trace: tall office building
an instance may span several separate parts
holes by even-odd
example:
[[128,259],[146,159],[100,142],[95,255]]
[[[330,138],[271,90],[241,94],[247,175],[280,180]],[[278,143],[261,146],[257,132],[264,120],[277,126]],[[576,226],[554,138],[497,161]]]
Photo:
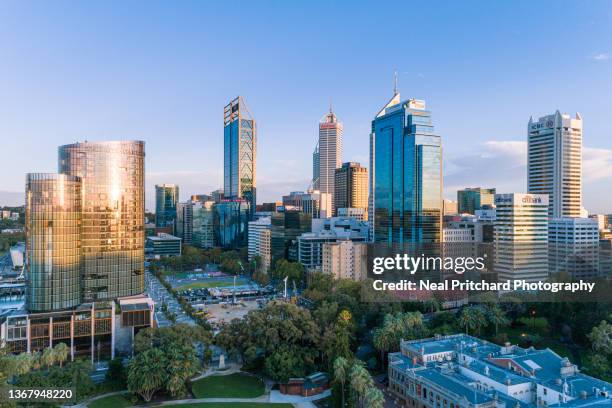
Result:
[[262,217],[254,221],[249,222],[248,229],[248,258],[251,262],[258,255],[260,259],[259,271],[267,273],[271,265],[271,217]]
[[335,170],[334,210],[334,215],[337,217],[339,208],[362,208],[367,221],[368,197],[368,172],[367,168],[361,166],[360,163],[352,162],[343,163],[341,167]]
[[192,202],[192,222],[191,226],[192,230],[192,242],[194,246],[201,248],[211,248],[215,246],[214,222],[215,214],[214,210],[215,202],[211,200],[206,201],[200,201]]
[[396,243],[432,243],[441,242],[442,224],[442,148],[440,136],[435,135],[431,120],[431,113],[425,109],[425,101],[412,99],[400,103],[400,94],[396,91],[394,96],[380,111],[372,122],[372,132],[370,138],[370,165],[371,177],[370,218],[374,214],[372,238],[375,242]]
[[81,249],[81,286],[83,301],[105,300],[144,293],[144,248],[145,244],[144,219],[144,141],[108,141],[106,142],[87,142],[64,145],[59,148],[59,173],[80,178],[82,184]]
[[257,133],[256,124],[243,99],[240,95],[224,107],[224,197],[230,199],[244,199],[250,202],[251,219],[256,207],[256,161]]
[[496,192],[496,188],[485,188],[478,187],[474,188],[468,188],[457,191],[457,202],[459,214],[475,214],[476,209],[477,210],[483,209],[483,207],[488,208],[493,205]]
[[496,194],[495,198],[496,212],[496,218],[494,225],[495,269],[499,281],[513,280],[517,279],[535,282],[547,279],[549,275],[548,252],[548,194],[527,194],[513,193],[511,194]]
[[318,168],[318,173],[313,174],[313,188],[318,190],[322,193],[327,193],[332,197],[334,196],[335,170],[341,166],[342,162],[342,145],[343,125],[338,120],[330,106],[330,111],[319,121],[319,135],[317,147],[313,156],[313,169],[315,173]]
[[577,279],[583,279],[596,278],[599,274],[599,233],[597,221],[589,218],[554,218],[549,220],[549,264],[551,273],[565,273]]
[[581,217],[582,193],[582,117],[577,113],[575,119],[556,110],[555,114],[542,117],[535,123],[531,117],[528,124],[528,192],[535,194],[547,194],[550,199],[549,218],[570,217]]
[[155,185],[156,195],[156,227],[172,227],[175,234],[176,232],[177,206],[179,198],[179,186],[172,184]]
[[56,174],[28,174],[26,184],[26,215],[25,219],[26,237],[26,257],[28,261],[27,276],[28,281],[26,301],[28,310],[32,312],[49,312],[72,308],[80,304],[80,268],[81,246],[80,234],[81,214],[81,183],[78,177]]
[[175,235],[181,238],[183,243],[188,244],[192,244],[193,226],[193,215],[194,203],[191,201],[181,203],[177,203],[177,219],[175,229]]

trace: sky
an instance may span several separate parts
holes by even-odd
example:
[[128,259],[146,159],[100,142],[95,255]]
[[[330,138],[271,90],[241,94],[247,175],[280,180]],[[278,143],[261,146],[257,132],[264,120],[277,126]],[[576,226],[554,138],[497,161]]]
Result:
[[222,186],[223,161],[223,106],[241,94],[258,124],[257,171],[258,202],[274,201],[290,191],[306,189],[311,175],[313,150],[318,136],[318,122],[328,109],[330,101],[344,126],[344,161],[358,161],[367,166],[370,121],[393,94],[393,72],[397,70],[401,97],[424,99],[432,113],[436,133],[442,136],[445,197],[454,198],[458,187],[496,187],[500,193],[526,191],[526,131],[528,119],[556,112],[581,113],[584,120],[584,206],[591,212],[612,212],[612,4],[608,1],[431,1],[371,2],[263,1],[90,1],[86,2],[1,0],[0,5],[0,204],[22,204],[26,172],[57,172],[57,146],[83,140],[137,139],[146,141],[146,208],[152,208],[155,183],[177,183],[183,200],[192,194],[209,192]]

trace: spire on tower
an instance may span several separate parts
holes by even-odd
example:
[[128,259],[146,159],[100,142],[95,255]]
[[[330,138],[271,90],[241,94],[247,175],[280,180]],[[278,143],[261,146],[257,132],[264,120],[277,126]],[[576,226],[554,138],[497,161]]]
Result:
[[398,74],[396,69],[394,72],[394,94],[395,96],[398,92]]

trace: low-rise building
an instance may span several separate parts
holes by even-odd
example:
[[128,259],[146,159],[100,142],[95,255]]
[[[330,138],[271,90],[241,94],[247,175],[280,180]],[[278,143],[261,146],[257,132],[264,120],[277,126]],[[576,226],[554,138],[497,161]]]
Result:
[[160,233],[154,236],[150,236],[146,238],[145,251],[147,255],[152,255],[156,257],[167,256],[181,256],[182,239],[172,235],[164,233]]
[[530,408],[541,407],[560,408],[564,407],[581,408],[612,407],[611,384],[580,373],[577,366],[549,349],[537,350],[533,348],[525,349],[507,343],[501,346],[464,334],[457,334],[410,341],[400,341],[400,352],[389,353],[389,391],[402,402],[403,407],[432,408]]

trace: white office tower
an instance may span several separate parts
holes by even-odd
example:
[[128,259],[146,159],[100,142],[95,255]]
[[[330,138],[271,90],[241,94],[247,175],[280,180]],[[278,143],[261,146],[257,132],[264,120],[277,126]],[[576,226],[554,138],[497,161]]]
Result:
[[254,221],[248,222],[248,258],[250,262],[257,256],[259,256],[261,262],[259,267],[262,272],[266,272],[269,270],[271,262],[271,217],[262,217]]
[[549,261],[551,274],[564,273],[578,279],[596,278],[599,274],[599,234],[597,220],[586,218],[567,218],[554,218],[549,221]]
[[570,217],[581,217],[582,191],[582,119],[579,113],[573,118],[558,111],[554,114],[542,117],[535,123],[531,117],[528,126],[528,192],[534,194],[548,194],[550,199],[549,218]]
[[331,243],[324,243],[322,246],[322,273],[331,275],[337,279],[349,279],[357,281],[365,279],[367,267],[366,252],[366,244],[352,241],[339,241]]
[[335,174],[335,170],[341,167],[342,163],[342,143],[343,125],[338,120],[330,106],[330,111],[319,121],[319,136],[317,148],[313,154],[313,173],[318,169],[318,175],[313,174],[313,188],[329,195],[334,198]]
[[548,256],[548,194],[533,194],[511,193],[511,194],[495,194],[496,218],[494,225],[495,271],[498,275],[498,281],[503,282],[509,280],[525,280],[529,282],[535,282],[547,279],[549,275]]

